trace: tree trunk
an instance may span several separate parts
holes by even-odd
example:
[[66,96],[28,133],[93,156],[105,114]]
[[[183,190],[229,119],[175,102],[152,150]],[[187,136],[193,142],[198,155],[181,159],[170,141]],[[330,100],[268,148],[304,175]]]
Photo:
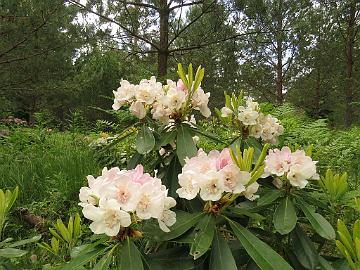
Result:
[[350,12],[349,16],[347,32],[346,49],[346,71],[347,76],[346,80],[347,84],[345,92],[345,111],[344,124],[346,128],[350,128],[352,124],[352,112],[353,90],[353,66],[354,64],[353,53],[355,38],[355,30],[354,32],[355,24],[355,20],[356,6],[355,1],[352,1],[350,7]]
[[276,85],[277,91],[276,95],[277,99],[277,103],[281,105],[283,102],[283,49],[282,45],[283,41],[283,36],[282,31],[283,26],[282,9],[282,0],[280,0],[279,3],[277,18],[276,35],[276,53],[277,57],[276,70],[277,75],[276,80]]
[[164,79],[167,73],[168,55],[169,55],[168,48],[169,25],[169,8],[167,4],[167,0],[160,0],[159,16],[160,18],[160,38],[158,54],[158,76],[160,80]]

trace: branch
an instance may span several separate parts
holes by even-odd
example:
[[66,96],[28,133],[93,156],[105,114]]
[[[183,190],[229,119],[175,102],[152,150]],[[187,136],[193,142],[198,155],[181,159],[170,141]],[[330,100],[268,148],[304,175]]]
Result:
[[4,64],[13,63],[11,62],[16,62],[24,60],[26,60],[35,56],[41,55],[53,50],[63,47],[71,43],[72,42],[67,42],[67,43],[56,47],[50,48],[44,51],[41,51],[37,53],[21,57],[2,61],[1,60],[0,65]]
[[33,31],[29,32],[26,37],[22,40],[14,44],[12,47],[0,54],[0,58],[4,56],[5,55],[18,47],[22,44],[26,42],[30,37],[30,36],[34,34],[38,31],[44,26],[46,25],[46,24],[50,19],[52,14],[54,14],[57,9],[57,8],[53,10],[46,19],[44,19],[42,23],[36,27]]
[[130,5],[144,7],[150,8],[156,10],[157,10],[159,9],[155,6],[150,4],[144,3],[131,2],[127,1],[122,1],[120,0],[119,2],[125,5]]
[[170,41],[168,44],[168,48],[184,31],[201,18],[210,8],[212,6],[216,3],[216,0],[213,1],[213,2],[208,5],[206,9],[202,10],[202,11],[196,18],[191,21],[185,26],[177,33],[175,35]]
[[204,2],[204,0],[200,0],[202,1],[197,1],[183,4],[183,3],[172,7],[171,6],[170,11],[174,11],[173,10],[187,6],[190,6],[199,4],[203,4]]
[[214,41],[207,43],[197,45],[186,47],[178,48],[170,50],[169,49],[169,53],[180,51],[185,51],[190,50],[203,48],[208,46],[216,44],[227,41],[229,40],[238,38],[244,36],[256,34],[261,34],[268,33],[270,32],[256,31],[254,32],[250,32],[238,34]]
[[138,35],[133,31],[125,26],[114,20],[104,15],[92,10],[93,9],[89,8],[82,4],[78,2],[73,0],[69,0],[69,2],[78,6],[85,10],[98,16],[103,19],[113,23],[117,25],[124,30],[134,37],[136,37],[141,40],[159,50],[158,45],[157,47],[154,43],[142,36]]
[[0,89],[1,89],[13,86],[13,85],[17,85],[22,84],[32,79],[32,77],[30,76],[23,80],[18,82],[15,82],[3,85],[0,85]]

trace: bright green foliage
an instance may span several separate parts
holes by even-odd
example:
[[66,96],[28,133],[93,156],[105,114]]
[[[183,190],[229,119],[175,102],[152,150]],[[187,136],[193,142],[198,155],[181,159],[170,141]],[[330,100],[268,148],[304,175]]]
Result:
[[250,147],[241,151],[239,146],[235,146],[235,152],[231,147],[230,150],[230,154],[235,164],[239,167],[241,171],[246,171],[251,172],[251,178],[249,182],[246,184],[249,186],[260,178],[264,171],[264,167],[263,163],[266,156],[267,151],[270,145],[266,144],[265,144],[256,162],[254,167],[252,167],[254,162],[255,162],[253,157],[254,153],[254,148]]
[[336,245],[338,249],[347,261],[352,270],[358,270],[360,267],[360,220],[356,220],[353,226],[352,235],[349,231],[346,225],[342,220],[338,220],[337,225],[337,232],[340,240],[336,240]]
[[325,192],[329,195],[330,199],[330,200],[335,202],[342,198],[346,193],[348,190],[348,176],[346,172],[341,175],[339,174],[334,174],[331,169],[328,169],[325,175],[326,176],[322,176],[319,182],[324,191]]
[[37,245],[46,250],[57,257],[61,258],[65,261],[70,255],[74,248],[79,242],[82,231],[81,228],[81,223],[80,214],[75,215],[70,217],[67,225],[64,224],[62,220],[58,219],[56,223],[54,224],[54,228],[50,228],[49,230],[52,236],[50,243],[50,245],[44,242]]
[[[64,201],[74,201],[78,199],[78,191],[87,175],[97,173],[100,169],[93,152],[88,146],[90,142],[90,138],[80,134],[72,133],[62,133],[55,131],[48,131],[44,129],[38,129],[21,128],[11,131],[9,136],[3,139],[3,144],[0,148],[0,185],[4,187],[12,187],[19,186],[21,192],[19,196],[19,200],[23,207],[36,210],[35,214],[47,217],[52,215],[58,218],[63,211]],[[46,207],[46,212],[42,211],[42,207]]]
[[[17,247],[36,242],[41,238],[41,235],[26,239],[24,239],[16,242],[12,242],[13,238],[8,238],[0,242],[0,267],[7,265],[10,267],[15,267],[6,259],[18,258],[16,257],[21,257],[28,253],[28,251],[19,249]],[[17,186],[13,191],[9,190],[5,190],[0,189],[0,241],[2,238],[3,230],[8,217],[8,215],[18,196],[19,192],[19,188]]]
[[6,220],[10,210],[14,204],[18,196],[19,192],[19,188],[17,186],[13,191],[9,190],[5,190],[5,193],[1,188],[0,191],[0,240],[2,237],[2,235]]

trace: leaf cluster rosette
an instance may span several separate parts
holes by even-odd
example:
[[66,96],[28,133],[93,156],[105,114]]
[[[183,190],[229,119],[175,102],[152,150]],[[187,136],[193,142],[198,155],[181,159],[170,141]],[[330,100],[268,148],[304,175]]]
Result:
[[88,176],[88,187],[81,187],[79,197],[81,201],[79,205],[83,207],[82,211],[85,218],[91,220],[90,228],[93,233],[98,234],[105,234],[112,237],[119,236],[121,238],[125,230],[133,224],[135,224],[142,220],[147,220],[151,218],[157,219],[159,225],[162,230],[168,232],[170,226],[176,222],[176,214],[169,209],[176,205],[176,201],[171,197],[167,196],[168,191],[165,186],[161,184],[161,180],[146,173],[144,173],[142,165],[138,165],[134,170],[121,170],[117,167],[109,169],[104,168],[101,175],[95,179],[93,176]]
[[232,123],[241,130],[245,137],[250,136],[258,139],[261,138],[265,143],[277,144],[279,136],[283,134],[284,130],[278,119],[269,114],[265,114],[262,112],[258,102],[255,102],[253,98],[246,96],[244,96],[242,92],[238,97],[234,94],[231,96],[225,93],[225,106],[221,110],[217,110],[217,114],[227,122]]

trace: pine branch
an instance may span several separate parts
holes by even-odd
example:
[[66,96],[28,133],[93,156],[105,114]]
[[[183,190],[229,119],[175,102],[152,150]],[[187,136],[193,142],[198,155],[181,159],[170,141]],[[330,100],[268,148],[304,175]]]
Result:
[[204,0],[200,0],[202,1],[196,1],[188,3],[184,3],[174,6],[170,8],[170,11],[174,11],[173,10],[187,6],[191,6],[200,4],[204,4]]
[[106,16],[100,13],[93,10],[78,2],[73,0],[69,0],[69,2],[75,5],[76,5],[84,10],[85,10],[103,19],[113,23],[117,25],[122,29],[127,32],[132,36],[137,38],[152,46],[158,50],[159,50],[158,46],[151,41],[147,39],[143,36],[137,34],[133,31],[127,27],[123,25],[117,21]]
[[149,8],[156,10],[157,10],[159,9],[155,6],[150,4],[144,3],[132,2],[126,1],[122,1],[120,0],[119,2],[125,5],[130,5]]
[[[215,0],[209,4],[196,18],[191,21],[179,31],[177,32],[173,38],[169,41],[168,46],[169,47],[182,33],[197,21],[205,14],[209,11],[212,6],[216,3],[216,0]],[[200,2],[195,2],[198,3]]]
[[169,54],[170,53],[181,51],[185,51],[203,48],[209,46],[213,45],[230,40],[249,35],[260,34],[268,33],[269,32],[259,31],[253,31],[255,32],[250,32],[238,34],[230,36],[217,40],[206,43],[201,44],[187,47],[182,47],[169,50]]
[[22,40],[12,45],[12,47],[1,53],[0,54],[0,58],[12,51],[19,47],[20,45],[24,43],[33,35],[37,32],[43,27],[45,26],[52,16],[56,11],[59,8],[57,8],[52,11],[52,13],[51,11],[48,17],[44,19],[42,23],[37,26],[37,27],[27,34],[27,36]]

